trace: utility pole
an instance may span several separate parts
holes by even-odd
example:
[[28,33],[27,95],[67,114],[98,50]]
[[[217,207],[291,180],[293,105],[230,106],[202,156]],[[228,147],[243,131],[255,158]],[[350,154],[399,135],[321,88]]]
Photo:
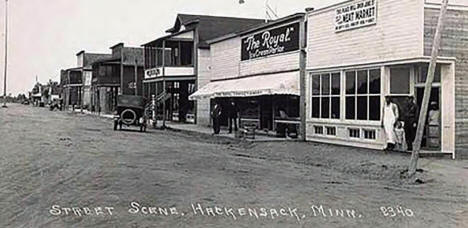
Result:
[[163,118],[162,129],[166,129],[166,98],[165,100],[166,93],[166,89],[165,70],[165,66],[166,62],[165,61],[166,42],[167,41],[163,40],[162,49],[162,71],[163,83],[162,81],[163,86],[163,90],[162,92],[164,95],[162,100],[163,104]]
[[135,82],[134,84],[135,88],[135,95],[138,95],[138,90],[137,83],[138,79],[137,76],[138,72],[138,68],[137,63],[138,65],[138,61],[135,56],[134,74],[134,78]]
[[4,102],[2,106],[3,108],[7,108],[6,101],[7,95],[6,97],[6,92],[7,74],[7,63],[8,65],[7,56],[7,52],[8,44],[7,46],[8,36],[8,0],[5,0],[5,52],[4,50],[5,54],[4,60],[5,58],[4,65],[4,91],[3,100]]
[[431,58],[429,66],[428,73],[426,80],[422,105],[419,116],[417,131],[415,140],[413,144],[413,150],[408,171],[408,177],[413,177],[416,172],[420,149],[421,149],[421,144],[426,122],[427,116],[426,114],[428,109],[430,97],[436,66],[438,54],[439,52],[442,34],[445,21],[445,18],[448,6],[448,0],[442,0],[441,8],[438,20],[438,24],[436,30],[433,43]]

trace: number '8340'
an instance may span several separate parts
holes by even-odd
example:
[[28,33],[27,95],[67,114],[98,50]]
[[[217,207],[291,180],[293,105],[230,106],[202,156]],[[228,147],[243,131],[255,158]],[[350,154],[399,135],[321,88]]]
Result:
[[383,206],[379,208],[384,217],[395,217],[399,216],[404,217],[414,217],[414,213],[411,209],[407,208],[404,208],[400,206],[394,207],[386,207]]

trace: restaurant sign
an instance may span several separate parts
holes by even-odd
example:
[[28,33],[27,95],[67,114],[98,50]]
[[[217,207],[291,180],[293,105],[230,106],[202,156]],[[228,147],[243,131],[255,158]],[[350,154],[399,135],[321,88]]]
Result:
[[241,61],[248,60],[264,57],[276,54],[285,53],[294,51],[299,50],[299,23],[296,23],[272,29],[259,33],[251,35],[242,39],[241,50]]
[[339,32],[348,30],[362,27],[376,24],[377,20],[377,0],[367,0],[358,2],[336,9],[335,22],[335,32]]

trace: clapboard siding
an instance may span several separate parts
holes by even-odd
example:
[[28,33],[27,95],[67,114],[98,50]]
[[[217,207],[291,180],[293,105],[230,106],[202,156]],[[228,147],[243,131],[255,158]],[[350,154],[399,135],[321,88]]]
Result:
[[[456,107],[455,111],[456,121],[456,144],[457,156],[463,158],[468,158],[468,149],[461,147],[468,144],[468,121],[464,121],[468,119],[468,11],[456,10],[449,10],[447,12],[446,19],[441,42],[440,56],[451,57],[456,57],[455,74],[455,101]],[[433,40],[438,20],[439,13],[439,9],[429,8],[425,8],[424,37],[424,54],[430,57]]]
[[231,39],[225,40],[221,42],[215,43],[211,45],[211,76],[212,80],[223,79],[237,77],[239,74],[239,64],[241,56],[241,41],[240,37],[236,37]]
[[308,47],[307,68],[318,68],[326,66],[332,66],[365,63],[422,56],[423,52],[423,1],[407,0],[378,0],[377,24],[361,28],[335,33],[334,27],[335,7],[328,10],[310,13],[308,19]]
[[[209,83],[211,78],[211,73],[209,69],[211,60],[210,55],[210,50],[200,49],[198,51],[198,63],[197,84],[198,88],[201,88]],[[196,102],[197,106],[197,114],[196,116],[197,120],[197,124],[202,126],[206,126],[210,125],[210,99],[203,99]]]
[[274,56],[266,57],[259,59],[244,61],[240,63],[240,75],[242,76],[258,74],[275,72],[293,70],[299,70],[299,52],[295,52],[288,54],[282,54]]

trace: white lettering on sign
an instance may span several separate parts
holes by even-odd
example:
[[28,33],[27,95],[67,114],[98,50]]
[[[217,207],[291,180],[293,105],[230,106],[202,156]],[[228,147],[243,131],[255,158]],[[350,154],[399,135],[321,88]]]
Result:
[[153,69],[149,69],[145,71],[145,78],[149,78],[159,76],[161,74],[161,70],[158,68],[151,68]]
[[377,0],[366,0],[360,2],[354,3],[350,5],[336,9],[335,24],[335,31],[339,32],[362,27],[376,24],[377,20]]
[[241,60],[248,60],[266,56],[294,51],[299,49],[299,22],[294,24],[288,25],[277,28],[272,29],[246,37],[242,39],[242,47]]

